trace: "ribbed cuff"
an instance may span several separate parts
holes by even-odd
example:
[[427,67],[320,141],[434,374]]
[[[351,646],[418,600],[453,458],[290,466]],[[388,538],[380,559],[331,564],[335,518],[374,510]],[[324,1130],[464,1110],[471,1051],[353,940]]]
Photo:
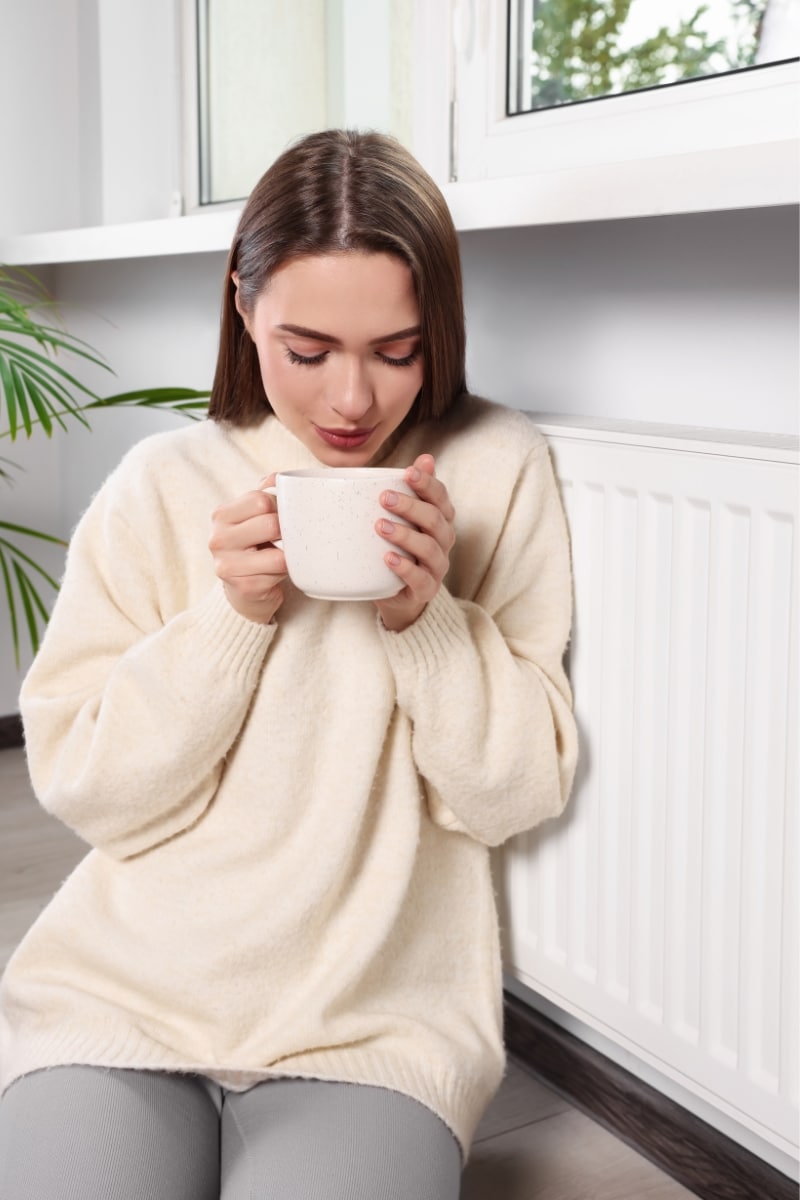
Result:
[[197,627],[211,661],[215,661],[242,679],[245,684],[254,684],[261,669],[266,652],[277,631],[276,623],[263,624],[252,621],[238,613],[229,602],[221,582],[214,586],[204,601],[196,607]]
[[406,629],[398,633],[388,631],[379,619],[378,628],[387,654],[394,669],[401,672],[410,670],[416,673],[432,674],[454,654],[470,642],[469,628],[463,612],[458,603],[443,585],[417,620]]

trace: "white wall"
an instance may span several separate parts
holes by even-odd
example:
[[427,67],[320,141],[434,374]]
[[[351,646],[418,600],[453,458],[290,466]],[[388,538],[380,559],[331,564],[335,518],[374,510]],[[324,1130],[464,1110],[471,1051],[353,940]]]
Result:
[[0,0],[4,105],[0,117],[3,145],[3,175],[0,190],[0,232],[16,234],[170,216],[180,187],[179,112],[179,34],[173,0],[136,0],[136,5],[105,0]]
[[798,433],[798,225],[796,208],[772,208],[462,234],[468,317],[470,387],[511,405],[543,411],[788,434]]
[[[216,358],[219,316],[226,257],[222,252],[151,260],[145,259],[68,265],[53,269],[54,287],[69,316],[70,328],[92,345],[101,348],[115,375],[84,374],[99,393],[108,394],[148,386],[181,386],[210,389]],[[68,520],[73,524],[89,498],[131,443],[148,433],[186,423],[187,418],[143,409],[97,412],[92,418],[92,433],[87,433],[77,426],[60,442],[63,466],[61,500]]]
[[[81,0],[83,15],[79,46],[82,70],[87,80],[94,81],[99,114],[96,145],[84,147],[82,184],[86,203],[92,207],[81,223],[119,223],[173,216],[173,205],[181,187],[179,134],[180,92],[179,69],[179,33],[175,5],[167,0],[137,0],[133,3],[121,3],[117,0]],[[80,131],[84,143],[87,139],[85,108]]]
[[2,171],[0,175],[0,231],[22,233],[77,225],[80,219],[78,116],[82,85],[78,55],[78,0],[63,0],[57,5],[50,0],[0,0],[0,35],[2,39],[3,104],[0,108],[0,131],[2,135]]

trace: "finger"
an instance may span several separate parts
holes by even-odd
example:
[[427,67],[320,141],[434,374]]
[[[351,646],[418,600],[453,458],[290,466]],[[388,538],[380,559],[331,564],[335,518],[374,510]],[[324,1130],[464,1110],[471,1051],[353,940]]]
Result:
[[[454,509],[445,485],[441,480],[436,477],[434,470],[434,461],[432,455],[422,455],[416,461],[405,473],[406,481],[420,498],[440,509],[447,520],[452,521],[455,514]],[[425,464],[426,459],[430,470]]]
[[417,456],[410,470],[415,468],[420,471],[431,476],[435,475],[435,460],[433,455],[429,453],[424,453]]
[[441,581],[437,579],[420,564],[393,551],[389,551],[385,556],[386,563],[405,585],[405,595],[411,600],[417,604],[429,602],[437,592]]
[[285,558],[283,550],[270,543],[262,546],[239,549],[228,549],[217,555],[214,561],[219,564],[231,577],[257,574],[281,576],[285,575]]
[[247,550],[267,545],[279,539],[281,535],[278,513],[272,512],[234,522],[216,521],[212,524],[208,545],[213,554],[224,553],[228,551]]
[[388,491],[382,494],[381,500],[390,517],[399,516],[433,537],[444,550],[450,552],[455,542],[455,532],[453,526],[455,512],[445,490],[439,500],[444,507],[429,500],[414,496],[410,497],[400,492]]
[[449,564],[449,555],[441,542],[431,535],[411,526],[393,522],[383,518],[377,524],[376,529],[383,538],[404,551],[439,582],[445,577]]
[[215,572],[218,578],[231,585],[241,587],[244,581],[261,580],[264,586],[270,587],[285,579],[287,575],[285,557],[282,550],[272,545],[264,549],[249,549],[242,551],[229,551],[214,556],[213,561]]
[[222,524],[237,524],[253,517],[276,511],[277,506],[273,497],[259,489],[245,493],[234,500],[215,509],[212,514],[212,522]]
[[217,555],[213,562],[218,575],[222,575],[226,578],[241,578],[247,575],[272,575],[277,577],[285,575],[285,558],[282,550],[277,546],[267,545],[262,547],[249,547],[245,550],[229,550]]

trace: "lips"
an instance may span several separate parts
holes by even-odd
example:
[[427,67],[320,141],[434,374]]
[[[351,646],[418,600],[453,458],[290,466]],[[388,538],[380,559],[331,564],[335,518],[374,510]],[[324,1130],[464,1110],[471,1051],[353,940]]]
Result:
[[330,429],[314,426],[317,434],[326,444],[339,449],[356,449],[364,445],[369,439],[374,431],[374,428],[349,430],[343,429]]

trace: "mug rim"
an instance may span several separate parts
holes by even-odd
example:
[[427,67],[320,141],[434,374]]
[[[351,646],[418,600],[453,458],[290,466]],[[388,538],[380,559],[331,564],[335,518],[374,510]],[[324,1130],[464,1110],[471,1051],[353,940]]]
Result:
[[280,477],[291,478],[303,478],[348,481],[356,481],[372,479],[403,479],[406,468],[370,467],[321,467],[317,468],[301,468],[276,472],[276,482]]

